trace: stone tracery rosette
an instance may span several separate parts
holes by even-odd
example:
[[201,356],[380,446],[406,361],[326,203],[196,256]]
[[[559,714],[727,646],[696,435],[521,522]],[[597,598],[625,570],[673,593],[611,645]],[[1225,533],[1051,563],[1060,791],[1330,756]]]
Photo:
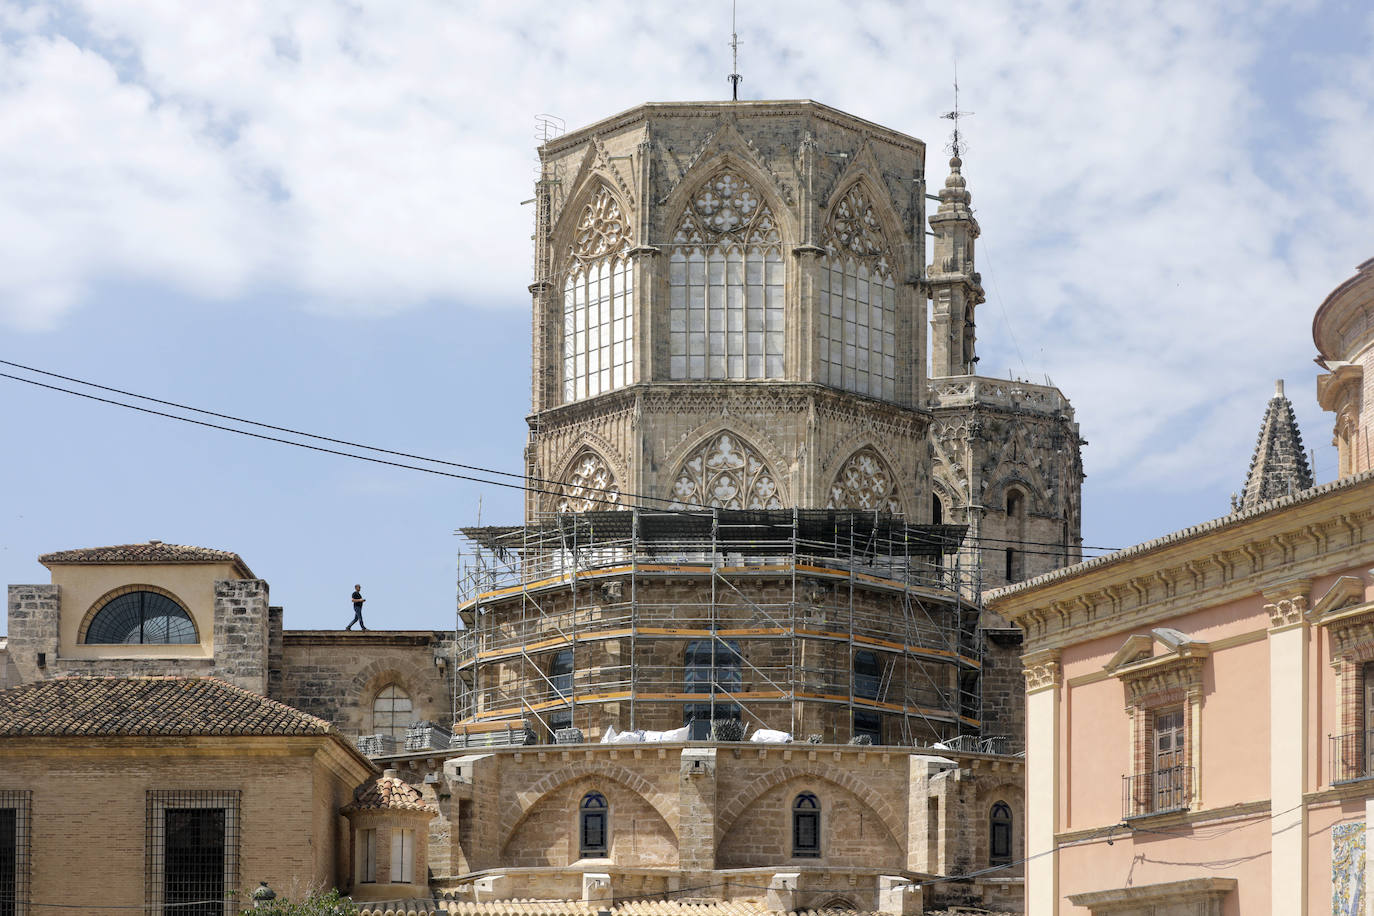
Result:
[[620,503],[619,487],[614,475],[602,457],[591,449],[584,449],[573,462],[563,486],[564,493],[557,498],[556,512],[583,512],[601,509],[610,509]]
[[702,185],[693,196],[680,222],[672,242],[677,245],[703,245],[732,241],[744,244],[781,245],[781,238],[773,213],[750,184],[733,171],[727,168]]
[[888,272],[888,247],[881,225],[861,184],[856,183],[831,209],[823,235],[823,243],[831,255],[846,254],[861,258],[872,259],[880,264],[884,273]]
[[723,432],[709,440],[685,461],[674,483],[670,508],[683,509],[702,506],[732,509],[767,509],[782,508],[775,476],[763,460],[746,444],[731,433]]
[[629,246],[629,226],[621,207],[609,190],[602,186],[584,208],[576,226],[574,238],[569,250],[570,256],[578,262],[585,262],[627,250]]
[[883,511],[898,515],[902,514],[901,502],[897,495],[895,482],[883,459],[872,448],[866,447],[854,453],[841,469],[829,488],[827,509],[855,509],[871,511]]

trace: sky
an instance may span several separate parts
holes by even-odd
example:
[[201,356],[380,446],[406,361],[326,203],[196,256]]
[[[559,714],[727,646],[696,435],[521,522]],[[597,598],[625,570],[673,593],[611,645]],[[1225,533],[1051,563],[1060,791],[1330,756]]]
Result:
[[[536,115],[549,112],[574,128],[644,102],[727,98],[729,2],[287,2],[1,2],[0,8],[0,360],[251,420],[443,460],[519,472],[529,403],[529,296]],[[931,185],[942,183],[956,61],[966,141],[965,171],[982,231],[977,258],[989,301],[978,310],[980,370],[1056,383],[1073,402],[1085,439],[1084,544],[1119,548],[1224,514],[1243,480],[1274,379],[1285,378],[1320,482],[1335,477],[1330,418],[1316,407],[1311,314],[1373,251],[1374,15],[1363,2],[845,2],[744,0],[739,12],[741,98],[812,98],[927,141]],[[519,521],[519,491],[345,458],[181,423],[0,377],[0,581],[48,582],[42,552],[153,539],[236,551],[269,586],[291,629],[343,626],[353,583],[363,583],[372,628],[452,628],[462,525]],[[3,365],[7,375],[67,384]]]

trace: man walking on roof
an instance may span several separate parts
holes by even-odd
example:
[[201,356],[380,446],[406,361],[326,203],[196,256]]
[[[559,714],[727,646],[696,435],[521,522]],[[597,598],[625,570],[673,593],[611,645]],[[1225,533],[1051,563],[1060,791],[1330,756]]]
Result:
[[366,631],[367,629],[363,622],[362,613],[363,605],[366,599],[361,596],[361,584],[355,584],[355,588],[352,594],[351,598],[353,606],[354,616],[353,621],[348,624],[344,629],[351,630],[354,623],[358,624],[361,630]]

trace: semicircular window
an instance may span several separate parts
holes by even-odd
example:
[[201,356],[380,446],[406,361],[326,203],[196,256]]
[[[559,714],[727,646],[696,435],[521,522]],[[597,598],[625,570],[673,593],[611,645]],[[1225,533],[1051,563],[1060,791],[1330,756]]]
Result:
[[174,600],[159,593],[148,591],[135,591],[114,597],[98,611],[87,629],[84,642],[88,644],[193,644],[197,642],[195,626],[189,614]]

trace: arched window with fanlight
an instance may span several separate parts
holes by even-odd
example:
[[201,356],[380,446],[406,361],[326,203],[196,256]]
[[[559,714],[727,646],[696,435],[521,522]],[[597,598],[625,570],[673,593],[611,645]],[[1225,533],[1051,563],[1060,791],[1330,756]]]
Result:
[[804,791],[795,797],[792,807],[792,856],[812,858],[821,856],[820,823],[820,804],[815,794]]
[[196,627],[189,613],[174,598],[156,591],[140,589],[125,592],[110,599],[94,614],[86,628],[83,642],[87,644],[142,644],[179,645],[194,644],[198,642]]
[[669,247],[669,375],[671,379],[774,379],[784,377],[785,268],[782,253],[782,239],[773,211],[739,171],[725,167],[696,189],[690,198]]
[[606,187],[601,186],[582,210],[567,257],[563,294],[562,374],[564,403],[581,400],[633,383],[633,267],[631,262],[628,223],[619,203]]
[[856,183],[832,206],[821,238],[826,252],[821,261],[817,336],[819,349],[819,379],[823,384],[887,400],[895,400],[897,379],[897,313],[893,258],[870,196],[863,183]]
[[1013,858],[1012,841],[1013,814],[1009,805],[1000,801],[992,806],[989,819],[990,842],[989,849],[989,864],[994,866],[1009,864]]
[[374,698],[373,709],[374,733],[386,735],[396,738],[404,738],[408,727],[414,723],[413,703],[409,694],[396,683],[391,683],[381,689]]
[[609,809],[606,799],[601,793],[593,791],[583,796],[579,808],[579,854],[581,858],[607,856],[609,848]]

